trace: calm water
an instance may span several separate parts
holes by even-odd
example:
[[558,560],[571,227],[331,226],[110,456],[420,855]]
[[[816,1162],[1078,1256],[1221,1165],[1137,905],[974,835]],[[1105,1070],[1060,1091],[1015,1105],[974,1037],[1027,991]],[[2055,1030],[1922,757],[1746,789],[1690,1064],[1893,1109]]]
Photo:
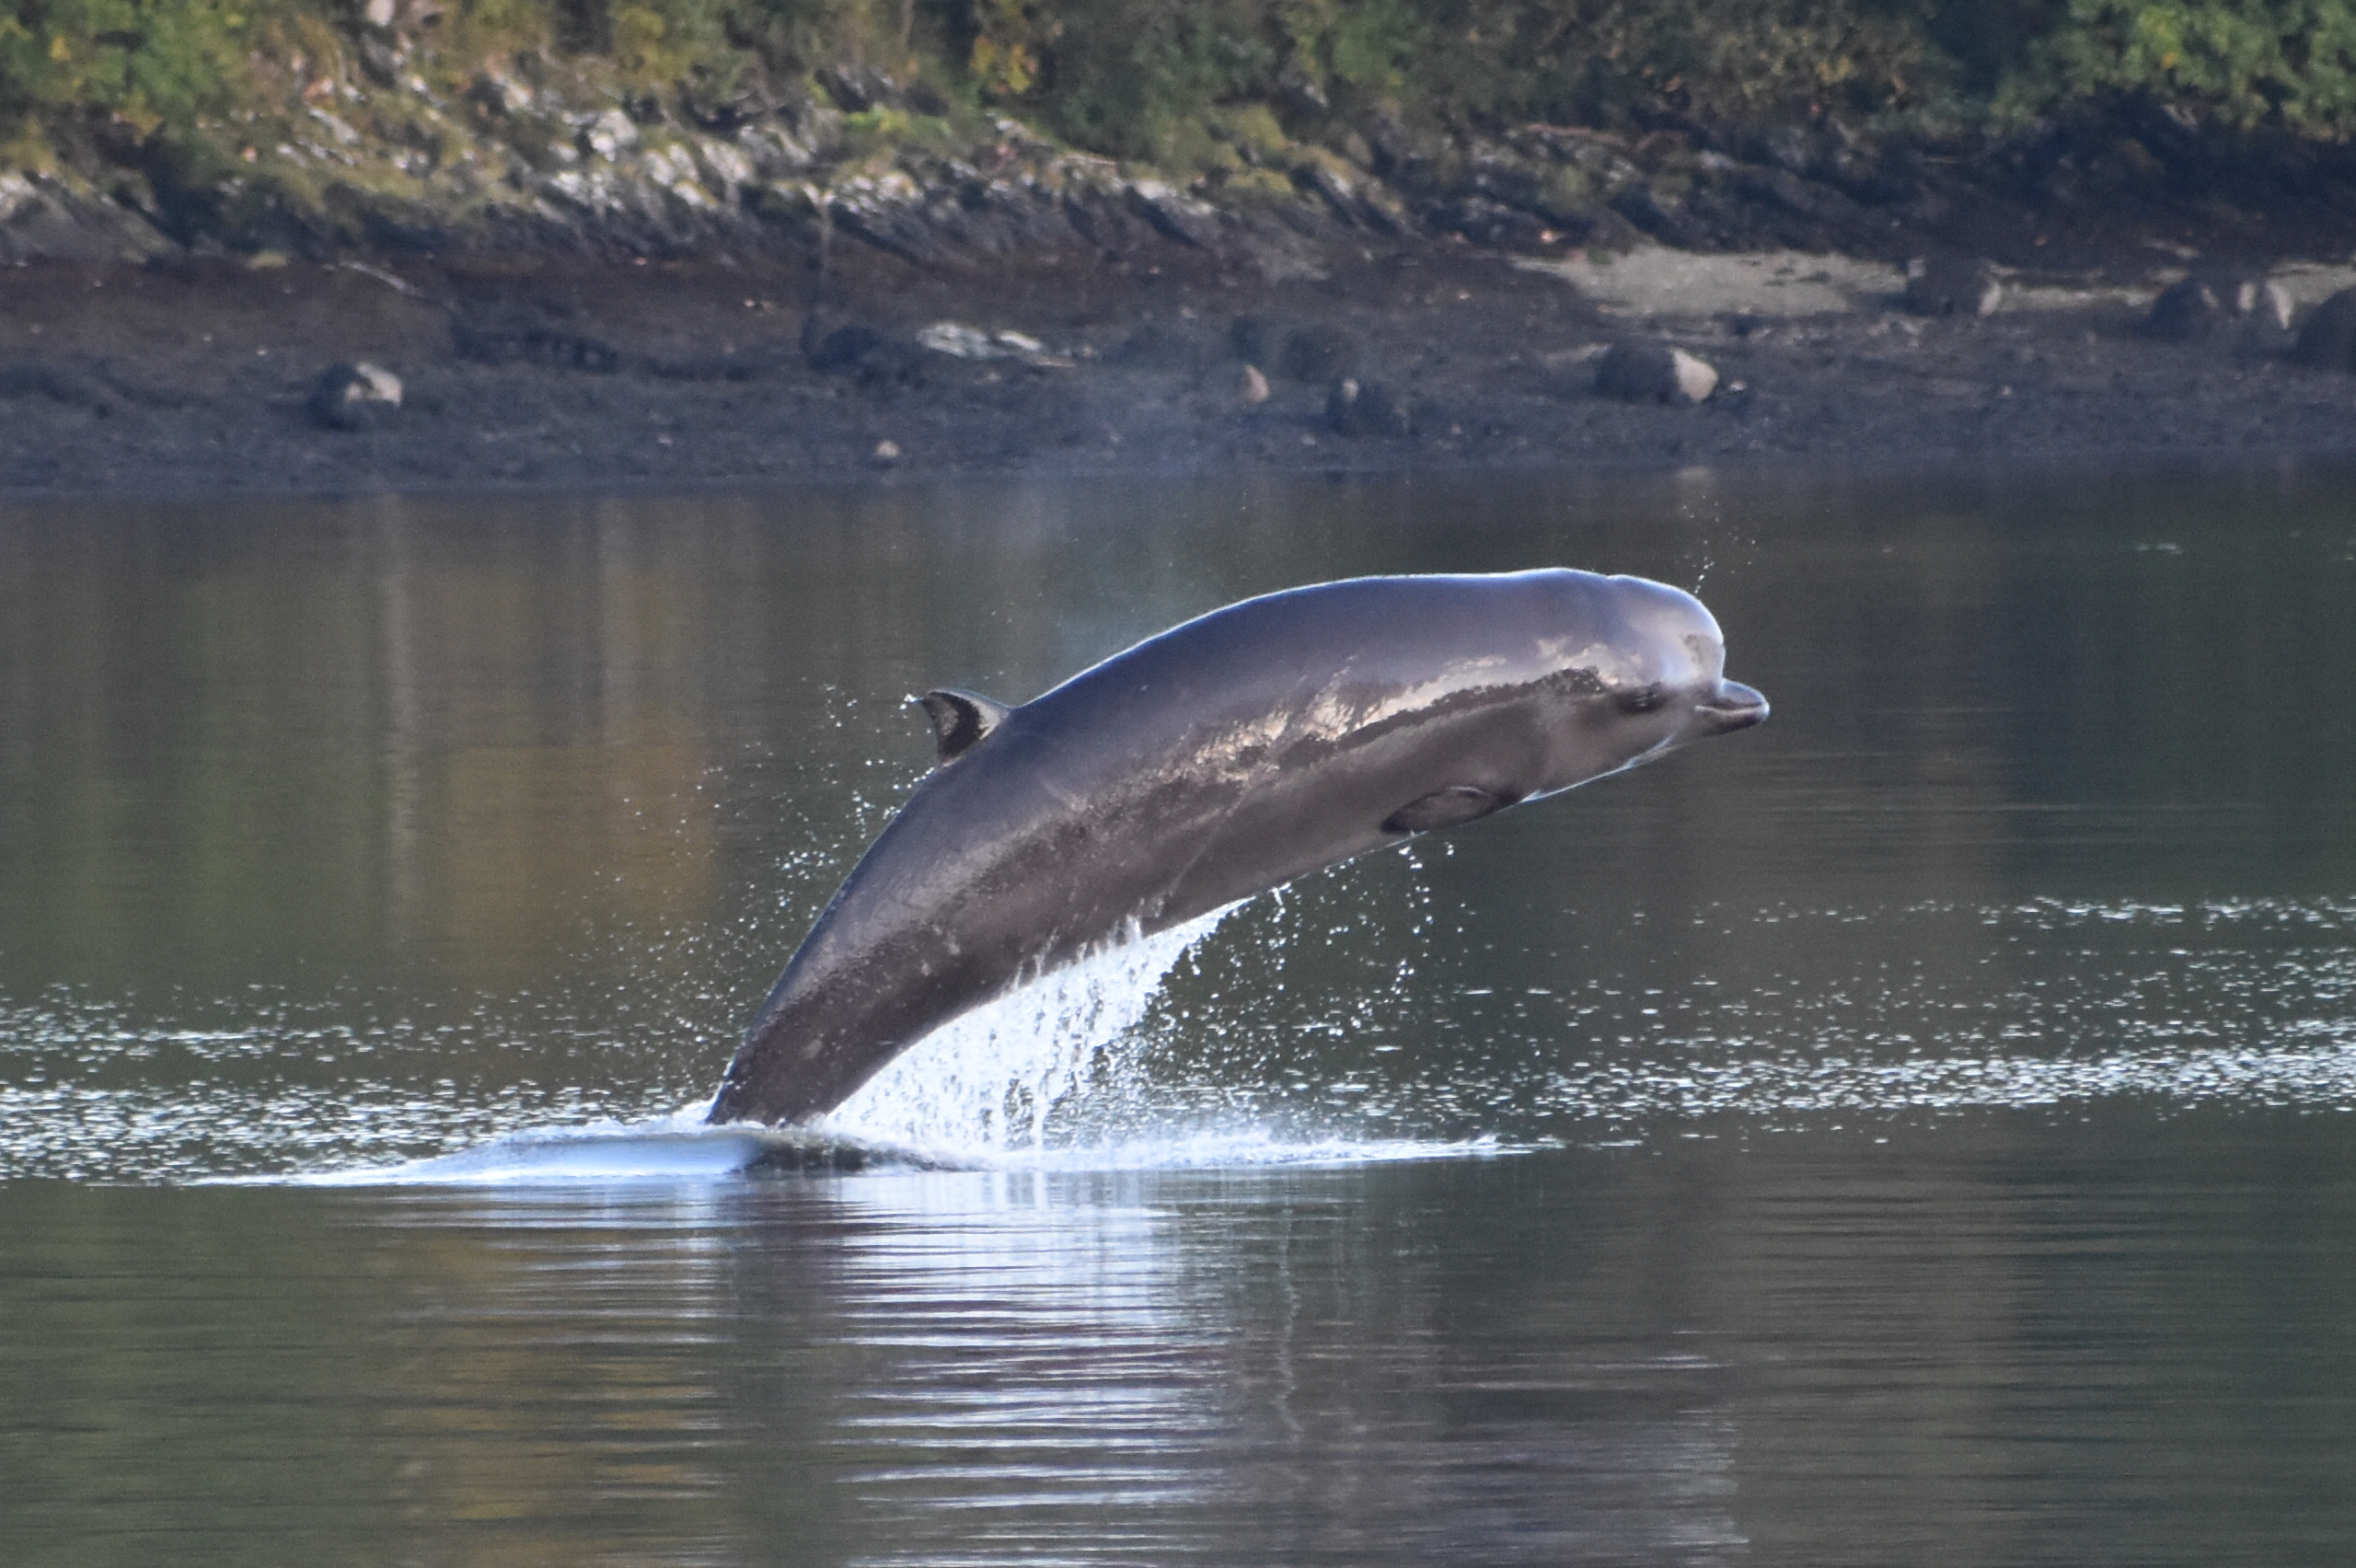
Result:
[[[1468,485],[1089,486],[735,498],[0,508],[0,1561],[47,1563],[2341,1563],[2356,1546],[2356,475],[2320,473],[1991,482],[1712,478]],[[1356,572],[1539,565],[1640,571],[1700,590],[1728,631],[1730,672],[1774,698],[1770,726],[1247,905],[1192,942],[1125,957],[931,1043],[844,1114],[855,1133],[948,1152],[971,1170],[745,1177],[745,1144],[689,1131],[742,1023],[815,910],[928,761],[906,694],[947,682],[1019,700],[1140,636],[1248,593]]]

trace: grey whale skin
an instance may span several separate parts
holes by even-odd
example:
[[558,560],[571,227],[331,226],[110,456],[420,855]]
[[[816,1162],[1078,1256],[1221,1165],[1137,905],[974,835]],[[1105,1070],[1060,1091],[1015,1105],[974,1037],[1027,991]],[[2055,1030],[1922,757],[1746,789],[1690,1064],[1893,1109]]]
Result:
[[837,890],[760,1008],[709,1113],[711,1121],[796,1122],[832,1111],[900,1051],[954,1017],[1122,937],[1161,931],[1349,858],[1625,769],[1692,740],[1759,723],[1769,709],[1756,690],[1724,679],[1720,628],[1694,596],[1646,580],[1555,569],[1504,574],[1376,577],[1303,587],[1230,605],[1139,643],[1014,709],[950,689],[926,694],[941,758]]

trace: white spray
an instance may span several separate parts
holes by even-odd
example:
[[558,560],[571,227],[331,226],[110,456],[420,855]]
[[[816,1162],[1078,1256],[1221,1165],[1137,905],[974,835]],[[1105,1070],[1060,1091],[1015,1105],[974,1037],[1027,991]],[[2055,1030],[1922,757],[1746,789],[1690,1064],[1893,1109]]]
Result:
[[1042,1151],[1048,1146],[1052,1113],[1069,1096],[1113,1076],[1138,1044],[1133,1034],[1171,967],[1225,917],[1224,908],[1149,938],[1128,937],[941,1026],[895,1058],[826,1119],[825,1127],[860,1140],[976,1159]]

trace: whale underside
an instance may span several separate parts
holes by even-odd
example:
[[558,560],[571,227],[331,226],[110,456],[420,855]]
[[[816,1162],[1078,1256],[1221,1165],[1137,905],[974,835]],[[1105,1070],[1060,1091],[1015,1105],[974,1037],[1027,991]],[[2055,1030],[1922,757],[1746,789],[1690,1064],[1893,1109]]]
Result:
[[1723,640],[1710,613],[1689,594],[1645,580],[1555,569],[1507,574],[1366,578],[1299,588],[1228,605],[1134,646],[1016,708],[950,688],[925,694],[941,759],[836,893],[758,1010],[713,1102],[712,1121],[799,1122],[833,1110],[900,1051],[949,1020],[1124,936],[1151,934],[1415,834],[1449,828],[1639,764],[1692,740],[1753,725],[1768,714],[1759,692],[1723,677]]

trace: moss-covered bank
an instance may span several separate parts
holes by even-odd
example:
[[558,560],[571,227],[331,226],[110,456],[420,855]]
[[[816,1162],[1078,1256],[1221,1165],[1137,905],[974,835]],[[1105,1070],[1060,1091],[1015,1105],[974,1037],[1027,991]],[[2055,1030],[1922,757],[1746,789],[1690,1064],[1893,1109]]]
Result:
[[[119,212],[171,243],[243,250],[464,247],[569,236],[646,249],[849,225],[891,249],[1005,252],[1042,242],[1019,208],[966,201],[982,216],[955,234],[959,192],[1009,182],[1068,212],[1125,212],[1186,240],[1208,204],[1230,214],[1323,202],[1349,222],[1519,245],[1609,239],[1630,225],[1689,246],[1738,239],[1757,225],[1728,216],[1744,201],[1788,219],[1774,238],[1869,246],[1875,226],[1848,210],[1908,201],[1939,162],[2067,204],[2166,190],[2230,227],[2235,205],[2313,184],[2356,131],[2356,4],[2339,0],[15,0],[0,9],[0,218],[37,200],[80,229]],[[1760,168],[1740,202],[1717,190],[1735,163]],[[1779,174],[1832,193],[1770,189]]]

